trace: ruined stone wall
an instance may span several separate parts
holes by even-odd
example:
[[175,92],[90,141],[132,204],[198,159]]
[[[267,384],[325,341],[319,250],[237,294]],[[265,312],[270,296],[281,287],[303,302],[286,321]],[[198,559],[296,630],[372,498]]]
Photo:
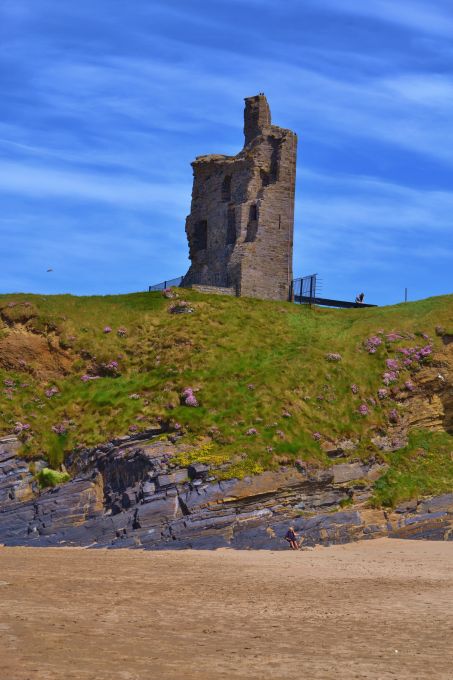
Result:
[[245,146],[237,156],[211,155],[197,157],[192,164],[194,172],[191,212],[186,221],[186,231],[189,243],[191,266],[183,281],[186,286],[194,284],[232,288],[238,295],[279,300],[288,300],[292,271],[293,227],[297,137],[293,132],[272,125],[269,107],[265,96],[261,94],[245,100],[244,123]]

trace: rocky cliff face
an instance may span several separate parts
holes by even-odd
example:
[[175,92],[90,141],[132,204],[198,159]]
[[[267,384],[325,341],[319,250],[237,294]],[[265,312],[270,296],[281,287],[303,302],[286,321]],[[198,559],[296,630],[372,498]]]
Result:
[[390,514],[365,508],[364,504],[371,494],[371,484],[384,470],[377,461],[340,463],[323,470],[300,464],[298,468],[286,468],[239,480],[217,481],[206,465],[196,463],[183,468],[172,462],[182,448],[180,444],[152,439],[144,442],[133,438],[124,438],[95,449],[87,449],[70,462],[74,478],[62,486],[43,491],[39,490],[27,464],[17,456],[18,441],[10,436],[0,441],[0,542],[7,545],[118,547],[161,549],[234,547],[232,548],[287,549],[284,537],[289,524],[294,526],[306,547],[320,542],[325,545],[386,535],[402,537],[453,540],[453,494],[403,505]]

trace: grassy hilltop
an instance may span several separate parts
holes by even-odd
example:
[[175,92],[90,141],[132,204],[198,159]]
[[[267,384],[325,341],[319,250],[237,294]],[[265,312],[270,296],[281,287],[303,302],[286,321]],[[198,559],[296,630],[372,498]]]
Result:
[[[1,384],[0,435],[17,432],[23,441],[23,453],[31,458],[45,456],[54,468],[63,462],[65,453],[76,447],[96,444],[116,436],[144,430],[160,419],[195,445],[191,457],[220,466],[219,475],[237,477],[303,459],[320,465],[331,464],[326,452],[346,440],[351,447],[350,458],[378,456],[391,465],[376,487],[376,500],[391,503],[403,497],[453,489],[453,439],[450,427],[423,422],[423,428],[410,426],[421,419],[413,416],[413,404],[428,399],[433,370],[444,372],[450,382],[452,369],[451,344],[445,344],[445,334],[453,334],[453,296],[444,296],[390,307],[343,310],[312,308],[292,304],[207,295],[188,290],[174,290],[179,297],[167,300],[160,292],[101,297],[45,296],[20,294],[0,296],[0,378]],[[409,442],[396,452],[385,452],[371,440],[384,436],[403,437],[409,429]],[[169,313],[182,300],[187,302],[193,313]]]

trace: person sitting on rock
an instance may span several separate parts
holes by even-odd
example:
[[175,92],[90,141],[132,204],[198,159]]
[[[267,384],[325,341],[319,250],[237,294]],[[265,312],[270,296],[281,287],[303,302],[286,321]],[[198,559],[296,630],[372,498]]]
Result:
[[296,534],[293,526],[290,526],[285,536],[285,540],[289,543],[291,549],[294,550],[299,550],[299,546],[297,542],[297,536]]

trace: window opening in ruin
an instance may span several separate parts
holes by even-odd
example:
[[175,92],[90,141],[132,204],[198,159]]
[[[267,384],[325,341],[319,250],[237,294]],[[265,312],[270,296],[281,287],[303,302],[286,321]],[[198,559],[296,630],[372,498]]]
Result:
[[222,185],[222,201],[230,201],[231,199],[231,183],[232,179],[231,175],[227,175],[224,179]]
[[193,247],[195,251],[203,250],[207,248],[207,220],[201,220],[196,223],[193,238]]
[[226,241],[227,245],[231,244],[235,244],[237,236],[236,227],[236,210],[234,206],[228,207],[227,222],[227,234]]
[[249,220],[248,220],[246,237],[245,242],[253,242],[256,238],[258,227],[258,208],[256,204],[251,204],[249,208]]

